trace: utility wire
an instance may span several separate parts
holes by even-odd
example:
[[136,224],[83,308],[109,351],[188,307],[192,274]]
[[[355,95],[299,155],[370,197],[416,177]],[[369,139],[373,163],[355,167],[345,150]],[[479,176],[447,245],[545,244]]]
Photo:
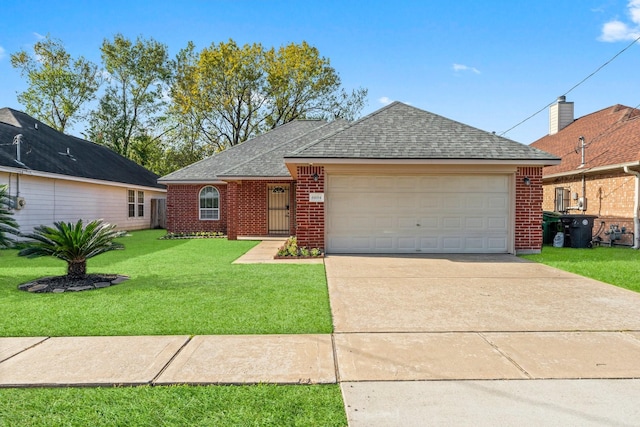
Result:
[[[594,137],[589,140],[585,145],[585,147],[595,142],[604,137],[617,131],[624,126],[628,124],[628,120],[633,112],[634,110],[638,110],[640,103],[634,107],[627,107],[628,111],[625,116],[625,117],[613,123],[606,128],[600,133]],[[577,148],[566,153],[559,157],[563,158],[568,155],[575,152],[577,153]]]
[[[597,73],[640,40],[640,36],[635,39],[628,45],[586,77],[572,87],[561,96],[565,96],[571,92],[586,81]],[[502,136],[534,117],[555,103],[556,99],[555,98],[552,102],[546,105],[534,113],[510,128],[499,134]]]

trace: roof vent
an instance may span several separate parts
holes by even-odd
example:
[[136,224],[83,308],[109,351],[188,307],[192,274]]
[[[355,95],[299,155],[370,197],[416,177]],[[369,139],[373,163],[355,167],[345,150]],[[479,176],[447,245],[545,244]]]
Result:
[[549,111],[549,135],[554,135],[574,121],[574,102],[566,102],[566,96],[560,96],[555,104],[551,105]]

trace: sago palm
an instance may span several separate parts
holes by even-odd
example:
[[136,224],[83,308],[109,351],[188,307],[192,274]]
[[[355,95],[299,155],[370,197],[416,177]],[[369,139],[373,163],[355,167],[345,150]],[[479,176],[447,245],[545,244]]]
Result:
[[0,248],[5,248],[13,246],[13,239],[8,236],[18,234],[18,225],[13,216],[10,206],[10,200],[7,194],[6,189],[7,189],[6,185],[0,185]]
[[112,250],[124,249],[123,245],[113,241],[124,233],[115,230],[115,225],[105,223],[101,220],[95,220],[84,226],[81,219],[76,223],[54,222],[54,228],[42,225],[35,228],[33,233],[23,235],[32,240],[21,243],[18,255],[31,258],[43,256],[53,256],[67,262],[67,275],[74,280],[86,276],[86,267],[87,259]]

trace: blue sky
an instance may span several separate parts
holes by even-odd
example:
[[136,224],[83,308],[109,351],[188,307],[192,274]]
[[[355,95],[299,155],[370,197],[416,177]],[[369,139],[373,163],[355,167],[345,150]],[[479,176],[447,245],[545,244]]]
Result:
[[[21,110],[16,93],[26,88],[25,80],[10,65],[9,55],[21,49],[28,49],[44,34],[61,39],[72,56],[82,55],[96,63],[100,62],[99,48],[103,40],[119,32],[135,40],[136,36],[151,37],[168,45],[172,57],[191,40],[200,48],[232,38],[240,44],[258,42],[270,47],[304,40],[318,48],[340,74],[345,89],[363,87],[369,89],[368,104],[362,113],[367,114],[395,99],[473,126],[500,134],[553,101],[612,57],[640,35],[640,0],[498,0],[336,1],[176,1],[33,1],[5,2],[0,20],[0,107],[6,106]],[[576,117],[619,103],[634,107],[640,104],[640,45],[636,43],[602,70],[570,93],[566,100],[575,102]],[[527,145],[548,132],[548,111],[542,113],[504,135]]]

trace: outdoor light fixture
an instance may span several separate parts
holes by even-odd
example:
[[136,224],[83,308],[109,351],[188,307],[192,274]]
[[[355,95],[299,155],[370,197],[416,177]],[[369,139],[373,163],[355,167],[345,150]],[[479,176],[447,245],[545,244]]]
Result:
[[527,186],[531,185],[531,181],[529,177],[524,177],[523,179],[523,183]]
[[313,180],[316,182],[318,182],[319,178],[319,175],[316,173],[315,172],[312,176]]

